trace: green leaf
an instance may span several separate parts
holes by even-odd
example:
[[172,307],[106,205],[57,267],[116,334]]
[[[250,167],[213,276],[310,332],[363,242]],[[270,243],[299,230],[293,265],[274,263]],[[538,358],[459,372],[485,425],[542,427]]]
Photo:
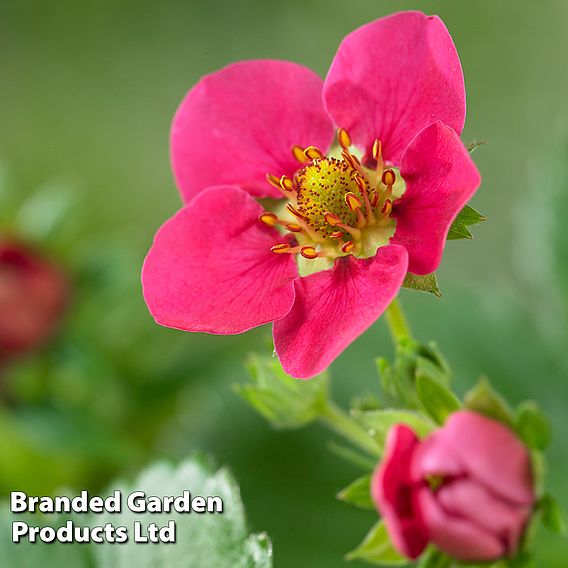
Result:
[[435,425],[416,412],[404,410],[388,409],[384,410],[375,410],[363,412],[354,411],[353,416],[367,429],[369,433],[375,440],[382,450],[385,445],[387,434],[393,425],[403,423],[409,426],[416,432],[419,437],[426,437],[435,427]]
[[[85,516],[75,515],[72,519],[76,526],[103,526],[109,522],[115,527],[123,526],[128,528],[129,541],[119,546],[111,543],[81,545],[29,543],[23,542],[16,545],[10,542],[10,530],[3,529],[0,538],[0,555],[4,565],[14,568],[58,568],[63,565],[78,568],[112,568],[118,566],[135,566],[139,568],[154,568],[158,566],[177,568],[191,568],[199,566],[214,566],[218,568],[272,568],[272,546],[265,534],[249,535],[239,490],[231,474],[225,468],[214,472],[200,460],[190,458],[177,467],[164,463],[155,464],[142,472],[133,483],[116,482],[101,494],[106,496],[116,489],[122,490],[122,512]],[[144,491],[147,496],[180,496],[184,490],[190,490],[193,496],[220,496],[223,502],[223,512],[206,514],[186,513],[133,513],[126,507],[126,496],[133,491]],[[176,543],[162,546],[144,545],[133,542],[134,522],[140,520],[144,529],[152,522],[161,528],[171,520],[176,524]],[[37,516],[29,515],[22,517],[32,524],[42,524]],[[63,515],[49,515],[50,526],[63,519]],[[12,520],[2,513],[1,520],[8,522]]]
[[469,230],[469,227],[476,225],[486,220],[486,217],[485,217],[469,205],[466,205],[460,212],[454,221],[448,233],[447,240],[469,239],[473,239],[473,236]]
[[539,450],[545,450],[549,445],[552,437],[551,426],[549,422],[538,405],[533,401],[525,401],[518,406],[515,413],[515,430],[527,446],[532,449]]
[[452,562],[451,558],[447,556],[440,551],[434,548],[430,548],[421,556],[417,566],[417,568],[450,568]]
[[337,494],[337,499],[364,509],[375,509],[370,492],[371,474],[367,474],[355,480],[349,485]]
[[561,535],[565,537],[568,536],[568,528],[564,514],[555,498],[551,494],[546,494],[542,499],[540,503],[541,513],[541,520],[544,527],[552,533]]
[[410,289],[433,294],[438,298],[442,296],[441,292],[439,288],[436,274],[432,273],[427,275],[418,275],[408,272],[403,283],[403,287]]
[[327,446],[328,450],[347,462],[355,466],[364,470],[368,470],[373,469],[376,465],[376,460],[349,447],[339,444],[334,441],[327,442]]
[[385,566],[403,566],[408,564],[408,560],[399,554],[394,548],[390,540],[385,525],[380,521],[374,525],[360,545],[345,557],[349,560],[361,560],[373,564]]
[[461,403],[449,388],[426,376],[419,376],[416,384],[419,403],[424,412],[432,418],[436,424],[442,425],[450,414],[460,409]]
[[511,410],[505,401],[491,386],[487,379],[481,379],[476,386],[466,393],[464,400],[464,404],[465,408],[472,410],[501,422],[511,427],[513,426],[513,418]]
[[328,395],[328,380],[327,375],[323,374],[313,378],[309,381],[294,379],[284,372],[278,360],[274,357],[255,355],[249,358],[247,368],[252,379],[250,383],[234,386],[237,392],[276,429],[291,429],[303,427],[317,418]]

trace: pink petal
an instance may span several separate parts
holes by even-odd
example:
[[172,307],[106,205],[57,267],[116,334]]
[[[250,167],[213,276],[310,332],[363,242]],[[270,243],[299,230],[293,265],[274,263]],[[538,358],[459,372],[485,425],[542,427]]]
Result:
[[493,534],[498,538],[507,543],[507,553],[512,554],[517,551],[518,545],[530,512],[529,508],[525,506],[516,506],[503,500],[491,493],[487,489],[471,480],[461,479],[443,486],[436,495],[437,500],[445,510],[452,514],[465,518]]
[[409,271],[416,274],[428,274],[434,272],[440,263],[448,232],[454,219],[476,191],[480,183],[480,176],[467,151],[454,131],[439,121],[426,128],[413,139],[403,156],[401,167],[401,173],[406,183],[406,190],[403,197],[394,204],[393,215],[397,220],[396,232],[390,243],[402,244],[409,252]]
[[324,101],[327,109],[337,125],[347,129],[355,142],[368,154],[376,137],[382,141],[384,158],[398,165],[404,150],[417,133],[433,122],[442,120],[460,134],[465,121],[465,93],[462,69],[453,41],[442,21],[436,16],[426,16],[419,12],[401,12],[364,25],[345,37],[333,61],[324,85]]
[[245,192],[235,187],[223,186],[209,189],[199,195],[192,203],[181,210],[161,227],[145,260],[142,276],[144,296],[150,311],[159,324],[184,330],[224,334],[241,333],[259,325],[279,319],[289,312],[294,302],[293,280],[298,272],[292,255],[271,253],[270,247],[283,239],[275,230],[264,225],[257,219],[263,208]]
[[407,425],[401,424],[391,427],[387,440],[384,459],[374,472],[371,484],[371,491],[373,499],[384,520],[390,537],[395,547],[401,554],[413,559],[418,557],[427,545],[428,540],[426,532],[414,505],[414,493],[416,489],[412,486],[410,478],[410,466],[413,454],[419,446],[420,442],[414,432]]
[[429,476],[434,476],[441,475],[445,477],[455,477],[460,476],[465,472],[462,465],[453,451],[453,447],[447,443],[445,438],[441,430],[437,430],[424,439],[417,450],[414,454],[411,469],[411,475],[414,482],[421,482]]
[[235,184],[255,196],[281,197],[280,192],[267,183],[265,175],[269,172],[279,177],[284,174],[291,176],[298,166],[291,153],[292,145],[308,146],[315,145],[326,151],[333,136],[332,123],[324,110],[321,98],[322,79],[309,69],[291,62],[268,60],[257,60],[235,63],[201,79],[188,93],[178,109],[172,125],[171,138],[171,152],[173,168],[177,184],[186,203],[210,185]]
[[378,249],[376,257],[365,259],[356,259],[350,256],[337,259],[333,268],[296,280],[296,301],[290,313],[274,325],[274,338],[276,351],[286,372],[297,378],[309,378],[324,370],[353,340],[361,334],[380,316],[397,294],[407,271],[407,254],[403,247],[386,246]]
[[427,528],[431,541],[444,552],[459,560],[470,562],[491,560],[503,556],[506,552],[506,548],[496,535],[476,525],[470,521],[448,513],[437,501],[429,487],[424,487],[418,491],[418,502],[423,520]]
[[472,411],[461,411],[451,415],[441,432],[455,457],[461,462],[468,476],[482,483],[492,491],[515,504],[531,506],[534,500],[533,478],[530,457],[526,448],[508,427],[497,421]]

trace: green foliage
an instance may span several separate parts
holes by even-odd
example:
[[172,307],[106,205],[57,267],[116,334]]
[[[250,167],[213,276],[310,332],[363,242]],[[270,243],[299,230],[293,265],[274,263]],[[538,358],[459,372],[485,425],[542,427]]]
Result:
[[[10,542],[10,522],[16,518],[4,513],[0,517],[4,524],[0,538],[0,555],[10,568],[58,568],[63,565],[78,568],[111,568],[117,566],[135,566],[139,568],[154,568],[161,566],[180,568],[193,568],[197,566],[214,566],[218,568],[272,568],[272,545],[265,534],[248,534],[243,507],[238,487],[232,475],[224,468],[214,472],[202,460],[190,459],[175,467],[165,463],[158,463],[144,470],[133,483],[118,483],[111,485],[109,492],[118,488],[123,492],[123,512],[117,513],[90,514],[86,518],[77,514],[72,520],[78,526],[99,526],[110,522],[114,526],[125,526],[132,536],[134,521],[141,521],[145,528],[150,522],[162,526],[172,519],[177,525],[176,545],[160,544],[141,545],[133,542],[131,537],[125,544],[51,544],[23,542],[16,544]],[[184,513],[131,513],[126,507],[124,500],[129,493],[135,490],[156,496],[177,495],[188,489],[195,495],[222,497],[224,506],[223,513],[204,514]],[[42,524],[38,515],[16,516],[32,524]],[[62,522],[63,515],[50,515],[42,519],[54,527],[54,519]]]
[[236,391],[276,429],[290,429],[303,427],[314,420],[319,416],[322,405],[326,401],[328,390],[328,375],[323,374],[308,381],[293,379],[284,372],[278,360],[274,357],[257,355],[249,356],[247,368],[252,382],[242,385],[235,385]]
[[433,294],[434,295],[439,298],[442,296],[438,283],[437,277],[435,273],[433,273],[426,275],[418,275],[408,272],[403,283],[403,287],[414,290]]
[[336,495],[338,499],[352,505],[365,509],[373,509],[375,508],[371,498],[370,488],[371,478],[371,474],[367,474],[358,478]]
[[416,431],[419,437],[425,437],[434,429],[435,425],[426,419],[417,412],[408,410],[386,409],[382,410],[374,410],[363,412],[354,412],[354,416],[362,424],[377,443],[379,447],[383,450],[385,446],[387,435],[393,425],[402,423],[406,424]]
[[501,422],[512,427],[514,419],[511,410],[506,402],[491,386],[487,379],[481,379],[476,386],[466,393],[464,400],[464,404],[465,408],[472,410]]
[[461,408],[461,404],[459,400],[448,387],[433,379],[425,375],[417,377],[416,385],[418,396],[420,406],[425,413],[431,417],[436,424],[443,425],[449,415]]
[[466,205],[457,216],[450,228],[447,238],[448,240],[469,239],[473,239],[473,236],[469,229],[469,227],[477,225],[486,220],[486,217],[485,217],[469,205]]
[[552,433],[550,423],[543,413],[539,406],[533,401],[525,401],[518,406],[515,412],[514,422],[516,431],[525,444],[530,448],[536,450],[543,450],[547,448],[551,441]]
[[390,540],[385,525],[380,521],[373,526],[360,545],[345,557],[349,560],[361,560],[371,564],[382,566],[404,566],[408,564],[408,560],[400,555],[394,548]]
[[565,516],[556,499],[549,494],[546,494],[541,500],[540,505],[541,517],[541,521],[544,527],[554,534],[558,534],[565,537],[568,536],[568,529]]
[[432,547],[426,550],[426,552],[422,554],[417,564],[417,568],[450,568],[452,564],[452,560],[447,556],[441,552],[436,549]]

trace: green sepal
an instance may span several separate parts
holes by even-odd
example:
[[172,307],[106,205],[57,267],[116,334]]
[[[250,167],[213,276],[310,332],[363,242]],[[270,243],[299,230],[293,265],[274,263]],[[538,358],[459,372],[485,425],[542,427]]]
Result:
[[373,526],[360,545],[354,550],[346,555],[346,560],[361,560],[371,564],[383,566],[404,566],[408,564],[408,560],[399,554],[394,548],[390,540],[385,525],[380,521]]
[[551,441],[552,433],[550,423],[538,405],[533,401],[525,401],[516,408],[515,415],[515,429],[518,435],[529,448],[537,450],[543,450],[547,448]]
[[469,231],[469,227],[477,225],[486,220],[486,217],[467,204],[460,212],[452,224],[448,233],[447,240],[469,239],[473,239],[473,234]]
[[461,404],[459,400],[448,387],[426,376],[421,376],[417,378],[416,385],[419,404],[422,409],[436,424],[443,425],[449,415],[455,412],[461,408]]
[[434,548],[428,548],[426,552],[421,555],[416,568],[450,568],[452,564],[452,559],[440,551]]
[[435,429],[435,425],[419,414],[420,413],[408,410],[386,409],[384,410],[375,410],[363,412],[353,412],[353,417],[356,418],[375,440],[382,451],[384,450],[387,435],[392,426],[403,423],[411,427],[416,433],[421,438],[425,437]]
[[510,427],[514,427],[514,421],[511,409],[506,402],[491,386],[487,379],[484,378],[479,381],[477,385],[467,392],[464,398],[464,404],[465,408],[472,410],[501,422]]
[[247,369],[253,381],[243,385],[235,385],[235,390],[276,429],[293,429],[302,427],[318,418],[320,411],[328,395],[328,377],[325,373],[306,381],[295,379],[286,374],[276,358],[254,354],[248,358]]
[[541,512],[541,521],[543,526],[552,533],[560,535],[564,537],[568,537],[568,529],[566,520],[563,512],[557,500],[551,494],[545,494],[541,500],[539,505]]
[[408,272],[403,282],[403,287],[422,292],[430,293],[439,298],[442,296],[438,283],[437,277],[435,273],[424,275],[418,275]]
[[371,474],[367,474],[358,478],[337,494],[337,498],[342,501],[360,508],[367,509],[375,509],[371,496],[370,490]]
[[349,463],[366,471],[374,469],[376,466],[376,460],[350,447],[339,444],[334,441],[327,442],[327,447],[329,451]]

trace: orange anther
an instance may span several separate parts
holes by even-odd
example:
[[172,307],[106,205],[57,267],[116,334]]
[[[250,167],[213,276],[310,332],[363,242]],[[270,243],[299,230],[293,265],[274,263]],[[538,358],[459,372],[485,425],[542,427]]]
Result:
[[340,239],[343,238],[344,234],[344,232],[339,230],[340,231],[335,231],[330,234],[330,238],[336,239]]
[[277,244],[273,246],[272,246],[270,250],[275,253],[285,253],[289,252],[291,248],[292,248],[290,244],[286,243],[280,243],[282,244]]
[[287,210],[298,219],[304,219],[304,216],[294,207],[289,203],[286,205]]
[[334,213],[330,212],[326,212],[324,215],[325,220],[328,224],[332,226],[336,226],[342,223],[341,219]]
[[354,247],[354,245],[353,241],[349,240],[350,241],[345,242],[341,248],[342,252],[347,253],[351,251]]
[[268,173],[266,176],[267,181],[272,185],[277,188],[280,189],[280,178],[279,178],[272,174]]
[[295,232],[300,232],[302,231],[302,227],[300,225],[293,223],[289,223],[285,225],[285,227],[288,231]]
[[304,151],[300,146],[296,145],[294,145],[291,149],[293,157],[298,161],[298,162],[303,163],[308,161],[308,157],[306,155]]
[[346,129],[340,128],[337,132],[337,138],[338,142],[343,149],[346,150],[350,145],[351,147],[351,138]]
[[284,175],[280,178],[279,183],[281,188],[285,191],[289,192],[293,192],[295,188],[293,183],[291,179]]
[[390,199],[386,199],[380,213],[384,214],[382,215],[388,216],[391,214],[392,210],[392,202]]
[[372,154],[373,158],[377,161],[379,161],[382,156],[382,145],[380,140],[379,139],[375,139],[372,149]]
[[383,172],[382,177],[381,179],[383,184],[387,186],[391,186],[395,183],[396,179],[396,177],[395,173],[392,169],[388,169]]
[[259,217],[259,221],[260,221],[269,226],[273,226],[277,224],[278,218],[274,213],[268,212],[263,212]]
[[318,257],[318,251],[312,246],[303,246],[300,251],[300,253],[304,258],[309,259],[314,259]]
[[305,148],[304,152],[306,156],[310,159],[323,159],[324,157],[323,153],[317,147],[313,146],[308,146],[310,147]]
[[361,208],[362,207],[362,203],[358,197],[353,193],[349,192],[345,194],[345,201],[348,206],[352,211],[356,211],[356,210]]

